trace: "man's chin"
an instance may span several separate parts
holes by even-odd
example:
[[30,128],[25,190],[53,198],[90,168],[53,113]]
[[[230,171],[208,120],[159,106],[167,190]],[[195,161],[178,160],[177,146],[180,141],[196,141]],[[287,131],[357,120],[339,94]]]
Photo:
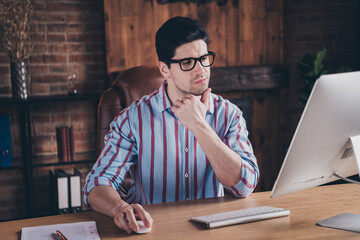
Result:
[[190,94],[193,94],[195,96],[202,96],[207,89],[206,87],[205,89],[203,89],[198,91],[194,91]]

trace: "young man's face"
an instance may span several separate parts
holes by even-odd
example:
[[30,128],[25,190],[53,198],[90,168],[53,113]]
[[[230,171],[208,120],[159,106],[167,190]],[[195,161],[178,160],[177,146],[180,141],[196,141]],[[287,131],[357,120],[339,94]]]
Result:
[[[192,70],[188,71],[183,71],[178,63],[172,63],[169,69],[166,64],[162,62],[159,63],[160,70],[166,79],[168,83],[167,92],[171,101],[174,101],[178,99],[182,99],[184,97],[188,94],[192,94],[196,96],[201,96],[208,87],[210,76],[210,67],[203,67],[198,60],[195,66]],[[178,60],[191,57],[198,58],[204,55],[208,54],[207,44],[202,40],[197,40],[192,42],[184,44],[180,46],[176,49],[174,57],[171,59]]]

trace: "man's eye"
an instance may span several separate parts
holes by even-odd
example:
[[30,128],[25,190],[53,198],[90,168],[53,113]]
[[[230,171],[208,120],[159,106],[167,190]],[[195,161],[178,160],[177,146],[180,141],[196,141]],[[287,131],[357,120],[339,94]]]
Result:
[[208,56],[204,56],[202,57],[201,58],[201,62],[203,62],[207,61],[209,57]]
[[184,60],[183,62],[182,60],[182,65],[189,65],[193,62],[190,60]]

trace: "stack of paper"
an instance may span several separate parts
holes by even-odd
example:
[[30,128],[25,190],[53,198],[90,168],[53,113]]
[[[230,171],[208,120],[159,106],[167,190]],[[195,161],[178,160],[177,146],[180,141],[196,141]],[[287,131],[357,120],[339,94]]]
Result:
[[46,240],[50,240],[59,239],[56,232],[57,230],[61,232],[68,240],[74,239],[79,240],[100,240],[100,237],[98,233],[95,221],[90,221],[86,222],[82,222],[62,224],[47,225],[43,226],[31,227],[26,227],[22,228],[21,240],[40,240],[38,239]]

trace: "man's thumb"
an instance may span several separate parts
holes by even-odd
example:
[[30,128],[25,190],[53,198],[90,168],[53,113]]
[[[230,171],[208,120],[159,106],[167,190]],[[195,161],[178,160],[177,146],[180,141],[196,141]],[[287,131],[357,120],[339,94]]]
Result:
[[202,103],[207,106],[209,99],[208,101],[209,97],[209,96],[211,92],[211,88],[207,88],[203,94],[201,100]]

